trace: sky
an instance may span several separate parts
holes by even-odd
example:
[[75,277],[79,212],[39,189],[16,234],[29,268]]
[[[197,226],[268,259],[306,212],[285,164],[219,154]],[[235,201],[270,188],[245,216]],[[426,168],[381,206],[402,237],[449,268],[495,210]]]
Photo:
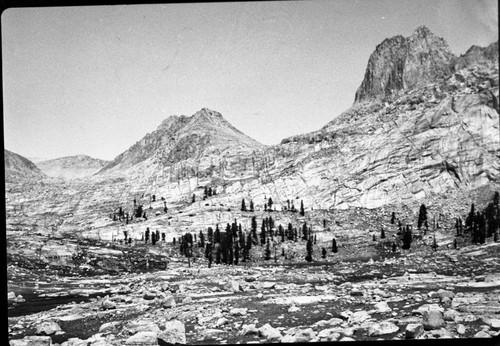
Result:
[[235,127],[263,144],[276,144],[286,137],[317,130],[351,106],[357,89],[362,81],[369,57],[377,45],[385,39],[397,35],[410,36],[418,26],[425,25],[435,34],[445,39],[455,54],[461,55],[472,45],[486,46],[498,39],[497,0],[311,0],[313,1],[206,3],[18,8],[9,8],[1,14],[4,148],[29,158],[53,158],[82,154],[110,161],[157,127],[170,115],[191,115],[205,107],[219,112]]

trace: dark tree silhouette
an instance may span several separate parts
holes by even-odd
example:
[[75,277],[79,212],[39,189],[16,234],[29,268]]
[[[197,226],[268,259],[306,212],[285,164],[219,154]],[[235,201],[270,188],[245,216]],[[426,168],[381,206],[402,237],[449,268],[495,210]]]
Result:
[[383,227],[382,226],[381,232],[381,236],[380,234],[381,239],[385,239],[386,235],[385,237],[385,231]]
[[306,248],[307,254],[305,258],[307,262],[311,262],[312,260],[313,244],[311,239],[310,237],[307,241]]
[[338,252],[336,240],[334,237],[332,240],[332,253],[336,253]]
[[254,204],[252,200],[250,200],[250,211],[253,212],[254,212]]
[[300,215],[303,216],[305,215],[304,204],[303,205],[303,200],[301,200],[300,211]]
[[403,244],[402,249],[406,249],[404,250],[410,249],[412,240],[412,232],[409,226],[407,226],[403,233]]
[[394,224],[395,222],[395,213],[393,210],[391,218],[391,224]]
[[246,211],[246,208],[245,199],[242,199],[241,206],[241,211]]
[[425,204],[422,204],[420,207],[418,219],[417,228],[420,229],[421,229],[421,227],[427,219],[427,212]]
[[268,239],[265,251],[265,258],[264,258],[266,261],[270,259],[271,257],[270,243],[269,239]]
[[326,256],[327,252],[325,248],[323,246],[322,251],[322,258],[325,259],[326,259]]

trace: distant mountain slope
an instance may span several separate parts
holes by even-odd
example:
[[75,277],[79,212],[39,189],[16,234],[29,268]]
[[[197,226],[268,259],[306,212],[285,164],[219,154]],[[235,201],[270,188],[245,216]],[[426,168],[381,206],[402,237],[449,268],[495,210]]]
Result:
[[75,156],[71,156],[48,160],[42,161],[37,163],[38,167],[48,176],[70,179],[81,178],[95,174],[105,166],[108,162],[108,161],[98,159],[85,155],[77,155]]
[[[184,174],[189,171],[194,172],[200,176],[211,175],[214,171],[226,171],[239,170],[233,165],[242,157],[250,157],[254,151],[262,150],[265,146],[244,134],[224,119],[220,113],[204,108],[190,116],[170,116],[154,131],[143,138],[106,165],[98,174],[126,171],[140,164],[148,165],[153,163],[162,169],[166,167],[180,169],[175,174]],[[178,166],[182,162],[182,167]]]
[[5,178],[6,182],[15,182],[20,180],[29,179],[40,179],[45,177],[45,175],[33,162],[22,156],[5,149],[4,150],[4,156]]

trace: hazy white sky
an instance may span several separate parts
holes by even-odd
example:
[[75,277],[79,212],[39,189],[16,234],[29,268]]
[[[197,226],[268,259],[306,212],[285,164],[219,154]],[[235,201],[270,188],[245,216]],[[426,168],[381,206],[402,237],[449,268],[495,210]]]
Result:
[[4,147],[26,157],[53,158],[84,153],[102,159],[112,159],[153,130],[169,115],[191,115],[205,107],[218,111],[237,128],[264,144],[274,144],[291,135],[317,130],[352,104],[357,87],[361,84],[370,54],[383,39],[397,35],[409,36],[419,25],[424,25],[447,41],[455,54],[462,54],[473,44],[485,46],[498,39],[497,0],[338,0],[339,1],[251,2],[78,7],[12,8],[2,14],[2,42]]

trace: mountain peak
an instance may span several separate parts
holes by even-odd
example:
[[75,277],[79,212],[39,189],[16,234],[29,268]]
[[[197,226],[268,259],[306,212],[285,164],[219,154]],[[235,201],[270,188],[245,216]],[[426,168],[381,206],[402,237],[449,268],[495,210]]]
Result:
[[452,69],[451,63],[455,58],[445,40],[435,35],[425,26],[419,26],[410,37],[405,38],[399,35],[385,40],[378,45],[370,57],[363,81],[356,93],[355,102],[363,101],[368,99],[381,98],[393,95],[402,90],[409,90],[420,85],[424,85],[450,73]]
[[424,37],[434,35],[425,25],[420,25],[422,26],[417,27],[414,32],[413,35],[414,36],[419,36]]

